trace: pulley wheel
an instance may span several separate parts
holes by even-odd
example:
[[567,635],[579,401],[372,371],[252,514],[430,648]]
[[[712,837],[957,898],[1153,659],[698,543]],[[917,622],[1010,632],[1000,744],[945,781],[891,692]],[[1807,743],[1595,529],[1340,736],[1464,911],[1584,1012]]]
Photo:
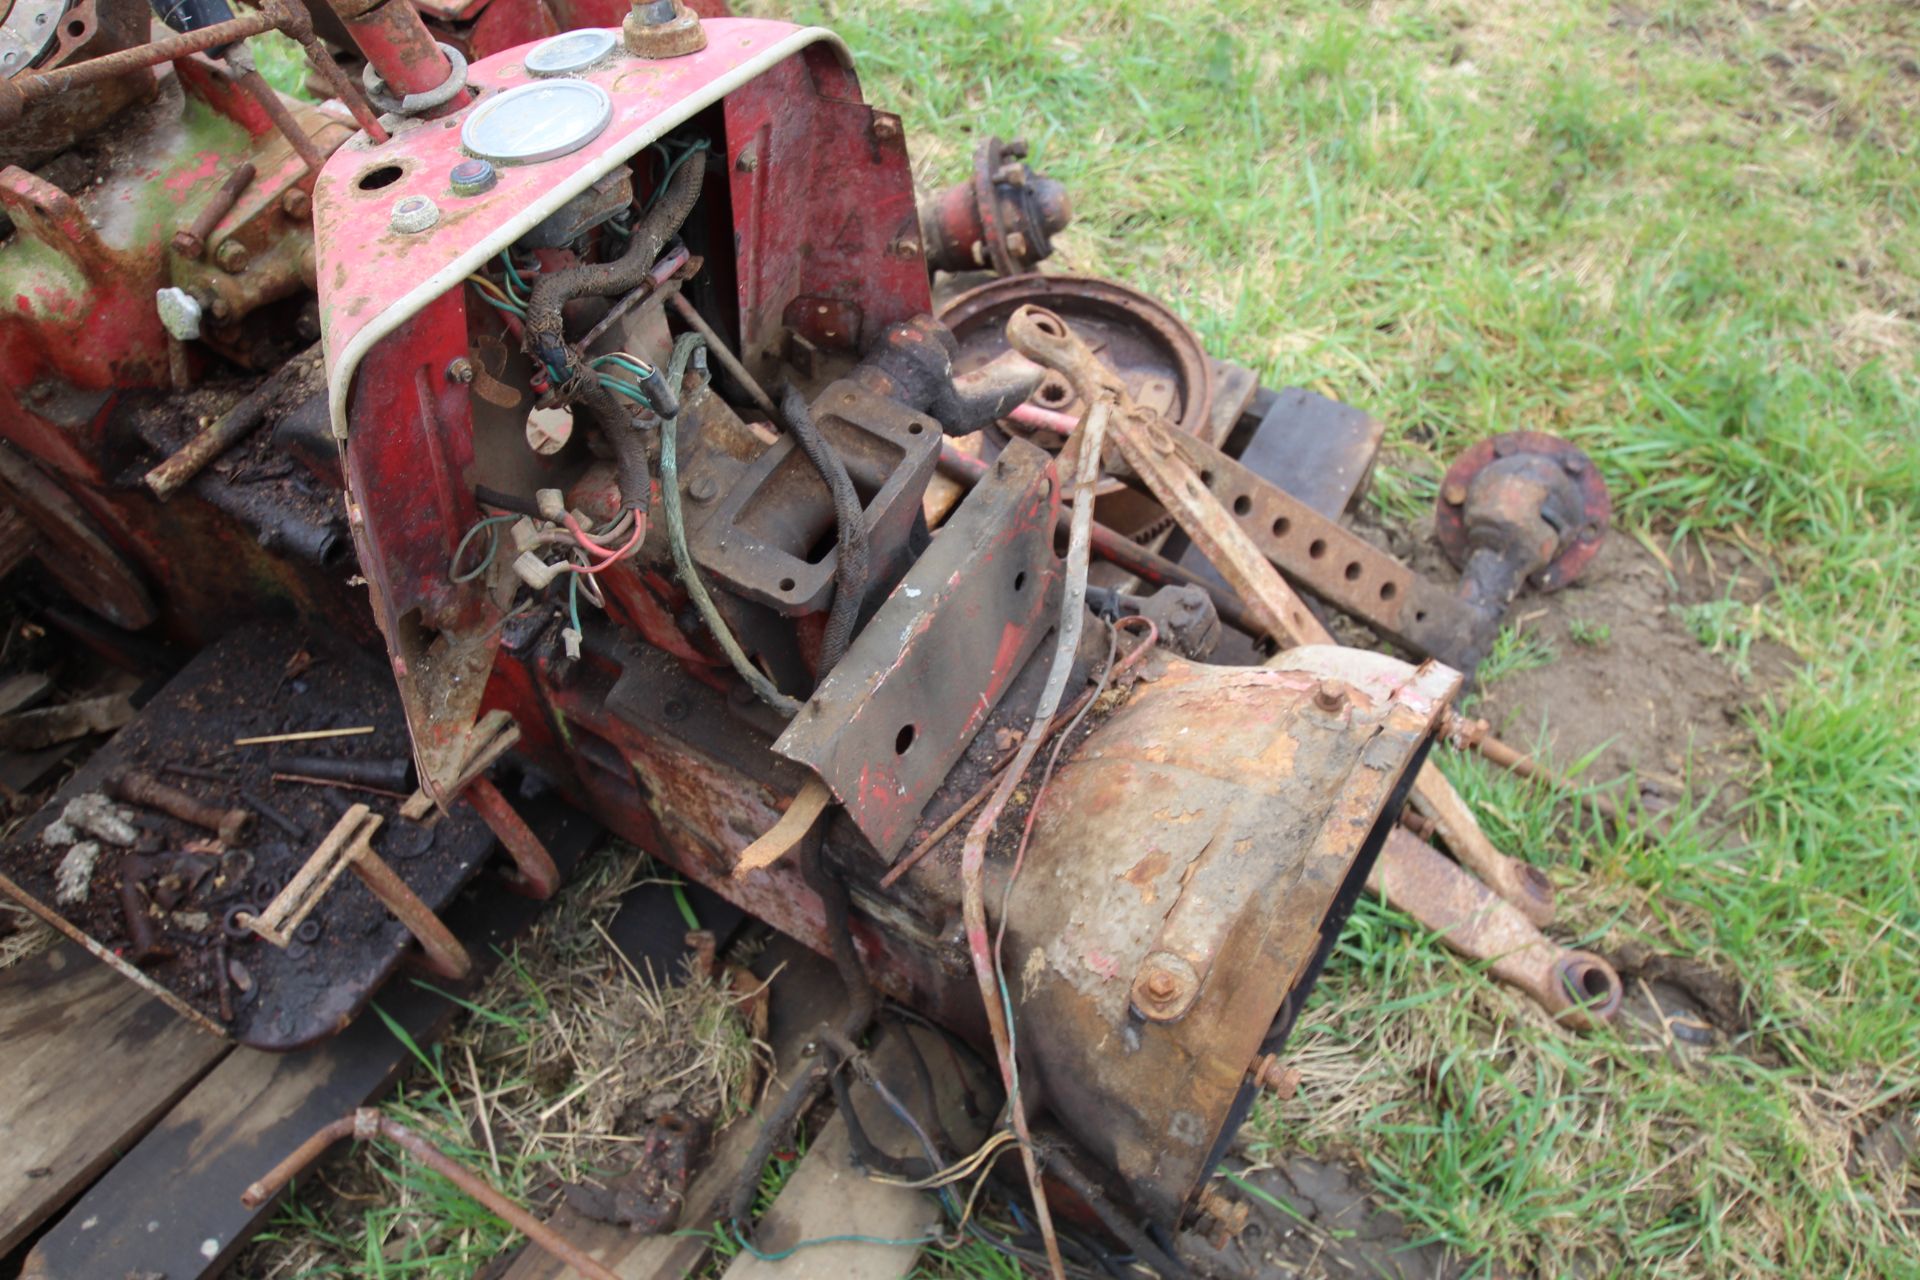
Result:
[[[963,373],[982,366],[1009,349],[1004,332],[1007,319],[1021,305],[1034,304],[1060,315],[1105,364],[1119,374],[1135,401],[1155,409],[1180,428],[1205,439],[1213,397],[1211,365],[1196,335],[1178,316],[1152,297],[1116,282],[1086,277],[1028,274],[996,279],[952,298],[939,315],[960,343],[955,369]],[[1034,398],[1039,405],[1077,417],[1083,410],[1079,397],[1062,376],[1050,372]]]

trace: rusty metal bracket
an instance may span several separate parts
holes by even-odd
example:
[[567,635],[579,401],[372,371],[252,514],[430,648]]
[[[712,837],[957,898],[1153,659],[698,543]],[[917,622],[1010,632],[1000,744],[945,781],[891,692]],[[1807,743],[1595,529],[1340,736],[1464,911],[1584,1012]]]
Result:
[[[783,436],[749,467],[690,536],[692,553],[700,568],[734,592],[788,615],[824,611],[833,591],[838,550],[817,554],[818,546],[830,541],[835,519],[827,486],[791,436]],[[861,497],[870,540],[873,547],[904,547],[924,490],[937,462],[942,428],[929,416],[912,412],[848,379],[834,383],[811,404],[817,428],[840,456]]]
[[1589,952],[1564,949],[1545,937],[1513,907],[1409,831],[1397,827],[1391,831],[1367,883],[1369,889],[1437,934],[1441,943],[1466,958],[1487,963],[1494,976],[1526,992],[1552,1016],[1574,1029],[1589,1029],[1615,1015],[1622,1000],[1622,982],[1610,963]]
[[1015,441],[967,498],[773,747],[778,755],[814,769],[882,857],[891,862],[908,840],[920,813],[1048,629],[1057,610],[1059,579],[1052,543],[1058,497],[1051,458],[1037,447]]

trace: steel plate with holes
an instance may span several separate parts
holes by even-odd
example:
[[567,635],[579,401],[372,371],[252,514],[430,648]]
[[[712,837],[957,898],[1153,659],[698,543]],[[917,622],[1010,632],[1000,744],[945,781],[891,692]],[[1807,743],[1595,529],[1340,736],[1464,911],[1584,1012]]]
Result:
[[1048,630],[1058,610],[1058,583],[1051,538],[1058,504],[1046,452],[1015,440],[957,509],[928,550],[900,583],[775,745],[775,753],[815,769],[881,856],[890,862],[908,840],[923,809]]
[[541,42],[526,53],[524,64],[529,75],[542,78],[571,75],[587,69],[611,54],[619,46],[619,32],[612,29],[584,29],[564,33]]
[[461,144],[469,153],[497,164],[531,164],[567,155],[587,145],[603,131],[613,116],[611,96],[597,85],[578,80],[556,79],[516,87],[486,100],[475,108],[461,127]]
[[1198,476],[1264,554],[1289,580],[1371,627],[1388,640],[1462,669],[1471,669],[1483,621],[1473,607],[1203,440],[1175,433],[1174,443]]

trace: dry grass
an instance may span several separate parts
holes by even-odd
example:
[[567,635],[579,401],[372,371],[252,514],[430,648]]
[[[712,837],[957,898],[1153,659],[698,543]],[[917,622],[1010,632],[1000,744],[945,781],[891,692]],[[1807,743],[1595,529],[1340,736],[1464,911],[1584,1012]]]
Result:
[[52,947],[59,938],[58,933],[26,908],[9,898],[0,897],[0,972]]
[[[674,984],[632,969],[605,932],[625,895],[657,875],[643,854],[616,841],[595,856],[476,996],[455,1032],[420,1058],[386,1109],[527,1204],[550,1205],[565,1183],[591,1181],[625,1172],[649,1121],[670,1109],[721,1125],[751,1105],[749,1092],[771,1055],[749,1032],[725,979],[692,972]],[[382,1274],[373,1261],[396,1267],[425,1258],[483,1260],[504,1246],[508,1232],[439,1179],[411,1167],[391,1148],[371,1143],[327,1165],[240,1263],[239,1274],[262,1278]]]

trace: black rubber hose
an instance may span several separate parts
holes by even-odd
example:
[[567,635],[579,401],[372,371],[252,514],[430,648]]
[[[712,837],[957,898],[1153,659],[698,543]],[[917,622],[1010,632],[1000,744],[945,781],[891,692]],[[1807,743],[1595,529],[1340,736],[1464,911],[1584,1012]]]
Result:
[[[616,461],[616,484],[620,494],[623,508],[630,509],[642,520],[647,516],[650,504],[651,482],[645,429],[658,426],[658,418],[637,405],[638,414],[631,424],[610,429],[610,438]],[[595,389],[610,399],[612,395],[596,384]]]
[[526,312],[524,345],[528,352],[559,367],[567,367],[562,311],[566,303],[587,296],[611,297],[626,294],[645,281],[668,241],[679,232],[700,196],[705,172],[704,157],[679,165],[658,203],[644,216],[622,256],[610,262],[583,264],[541,276],[533,284]]
[[590,413],[615,450],[622,506],[644,516],[651,500],[645,443],[623,404],[566,345],[563,320],[564,304],[581,297],[625,295],[647,279],[667,242],[679,232],[700,197],[705,172],[704,153],[678,166],[662,196],[636,229],[624,254],[611,262],[580,265],[539,277],[532,286],[526,313],[524,349],[536,359],[572,375],[571,398]]
[[869,546],[862,503],[838,454],[825,440],[812,418],[804,395],[790,383],[783,389],[782,408],[788,430],[827,485],[833,500],[837,532],[836,589],[822,641],[820,669],[823,674],[838,663],[850,645],[867,588],[869,575]]

